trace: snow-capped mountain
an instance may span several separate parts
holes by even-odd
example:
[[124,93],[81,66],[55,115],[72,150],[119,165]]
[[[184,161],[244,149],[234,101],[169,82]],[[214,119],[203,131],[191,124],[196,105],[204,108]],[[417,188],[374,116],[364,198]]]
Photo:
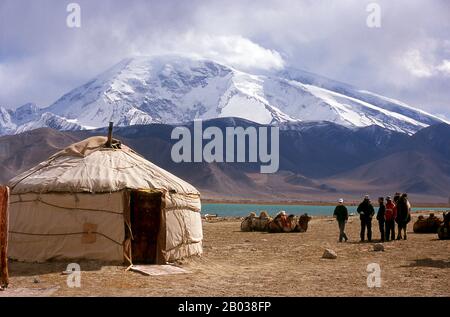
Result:
[[17,127],[15,133],[20,133],[38,128],[47,127],[58,130],[63,131],[83,130],[83,127],[76,123],[66,119],[54,114],[47,112],[43,112],[39,118],[33,121],[30,121],[21,125]]
[[81,130],[85,128],[72,121],[49,112],[46,112],[32,103],[27,103],[13,111],[0,106],[0,135],[15,134],[20,133],[38,128],[47,127],[62,131],[71,130]]
[[5,108],[1,106],[0,107],[0,135],[9,134],[14,134],[16,127],[16,126],[11,117],[11,112]]
[[28,103],[23,105],[18,108],[13,112],[11,112],[13,119],[14,123],[18,126],[29,122],[34,121],[39,119],[42,112],[41,110],[36,104],[32,103]]
[[[442,122],[443,120],[425,112],[411,107],[401,102],[358,89],[308,72],[287,68],[282,71],[267,73],[248,73],[213,61],[173,55],[139,57],[126,59],[92,80],[66,94],[48,107],[36,112],[32,109],[28,109],[30,121],[26,122],[18,112],[10,113],[11,120],[16,126],[16,132],[40,126],[48,126],[49,118],[42,118],[42,114],[59,116],[55,119],[65,129],[87,129],[106,126],[112,121],[119,126],[154,123],[179,123],[199,119],[208,119],[224,117],[237,117],[264,124],[281,124],[305,121],[329,121],[348,127],[361,127],[375,125],[395,131],[411,134],[429,125]],[[5,132],[12,128],[3,128]]]

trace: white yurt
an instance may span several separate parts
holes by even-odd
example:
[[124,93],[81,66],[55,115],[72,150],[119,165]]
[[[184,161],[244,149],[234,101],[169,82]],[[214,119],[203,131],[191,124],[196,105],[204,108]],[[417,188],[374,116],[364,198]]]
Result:
[[51,260],[84,259],[119,262],[129,265],[135,263],[151,263],[160,264],[202,253],[202,233],[200,193],[191,185],[145,159],[129,148],[116,140],[108,141],[107,137],[92,137],[68,147],[31,169],[12,179],[9,184],[11,191],[9,210],[9,239],[8,254],[9,258],[21,261],[41,262]]

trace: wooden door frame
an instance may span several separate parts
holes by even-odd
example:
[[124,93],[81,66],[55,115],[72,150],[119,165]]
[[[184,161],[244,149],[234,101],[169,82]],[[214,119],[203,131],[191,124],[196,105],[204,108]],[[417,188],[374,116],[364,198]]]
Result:
[[[144,196],[148,196],[150,200],[159,200],[158,221],[159,221],[157,230],[154,237],[155,239],[155,252],[154,257],[153,264],[158,264],[160,257],[160,236],[162,229],[162,220],[163,192],[153,192],[142,190],[130,190],[129,193],[129,208],[128,206],[129,212],[129,229],[133,237],[133,226],[135,225],[133,219],[134,208],[132,208],[134,202],[133,200],[140,194]],[[133,243],[131,238],[129,247],[130,247],[129,253],[133,261]]]

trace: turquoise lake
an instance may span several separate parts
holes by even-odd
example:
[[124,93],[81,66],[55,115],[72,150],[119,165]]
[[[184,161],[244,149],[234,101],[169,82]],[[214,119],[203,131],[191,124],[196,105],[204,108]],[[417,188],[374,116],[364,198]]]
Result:
[[[299,214],[308,213],[309,215],[324,216],[329,216],[333,214],[334,206],[322,206],[300,205],[269,205],[247,204],[202,204],[202,214],[216,214],[219,216],[247,216],[250,212],[255,211],[259,216],[259,212],[265,210],[271,215],[274,215],[284,209],[288,214]],[[424,210],[430,210],[437,211],[448,210],[448,208],[433,208],[421,207],[419,208],[412,208],[413,211]],[[350,213],[356,213],[356,206],[347,206]],[[375,205],[375,210],[377,210],[377,206]]]

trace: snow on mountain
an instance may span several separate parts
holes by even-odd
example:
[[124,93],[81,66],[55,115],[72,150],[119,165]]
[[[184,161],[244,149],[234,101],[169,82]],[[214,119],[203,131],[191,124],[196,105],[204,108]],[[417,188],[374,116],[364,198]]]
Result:
[[41,110],[36,104],[32,103],[27,103],[17,108],[13,113],[13,119],[16,125],[21,125],[25,123],[39,119],[41,114]]
[[0,136],[20,133],[38,128],[47,127],[62,131],[71,130],[81,130],[87,128],[75,122],[78,120],[70,120],[49,112],[46,112],[32,103],[28,103],[22,106],[21,106],[15,110],[9,110],[0,106]]
[[156,58],[138,58],[128,59],[123,61],[97,78],[67,94],[48,108],[48,111],[71,119],[76,118],[85,125],[94,126],[105,126],[110,120],[119,125],[142,124],[153,122],[170,123],[184,122],[199,118],[205,119],[228,116],[233,116],[247,118],[257,122],[270,123],[275,116],[283,117],[282,113],[272,107],[264,97],[261,78],[241,72],[211,61],[197,60],[180,57],[165,56]]
[[339,93],[348,97],[352,97],[359,100],[386,110],[402,114],[410,118],[427,125],[435,124],[444,120],[419,109],[412,107],[400,101],[382,96],[365,90],[361,90],[350,85],[333,80],[305,71],[289,68],[277,73],[278,76],[299,82],[304,84],[323,88],[330,91]]
[[13,121],[11,117],[11,112],[9,111],[5,108],[1,106],[0,107],[0,136],[4,134],[13,134],[16,128],[16,124]]
[[31,106],[16,110],[11,119],[17,126],[30,127],[48,123],[49,118],[40,117],[44,112],[56,115],[61,125],[71,129],[105,127],[110,120],[119,126],[154,123],[178,123],[201,119],[208,119],[224,117],[237,117],[263,124],[282,124],[288,122],[313,121],[328,121],[352,128],[375,125],[395,131],[411,134],[429,125],[442,122],[443,120],[398,101],[355,88],[308,72],[287,68],[282,71],[262,74],[251,74],[213,61],[173,55],[129,58],[124,60],[85,84],[69,92],[48,107],[37,111]]
[[15,132],[16,134],[35,129],[44,127],[48,127],[53,129],[62,131],[75,130],[82,130],[85,128],[74,121],[76,120],[70,120],[48,112],[44,112],[37,120],[28,122],[17,127]]

